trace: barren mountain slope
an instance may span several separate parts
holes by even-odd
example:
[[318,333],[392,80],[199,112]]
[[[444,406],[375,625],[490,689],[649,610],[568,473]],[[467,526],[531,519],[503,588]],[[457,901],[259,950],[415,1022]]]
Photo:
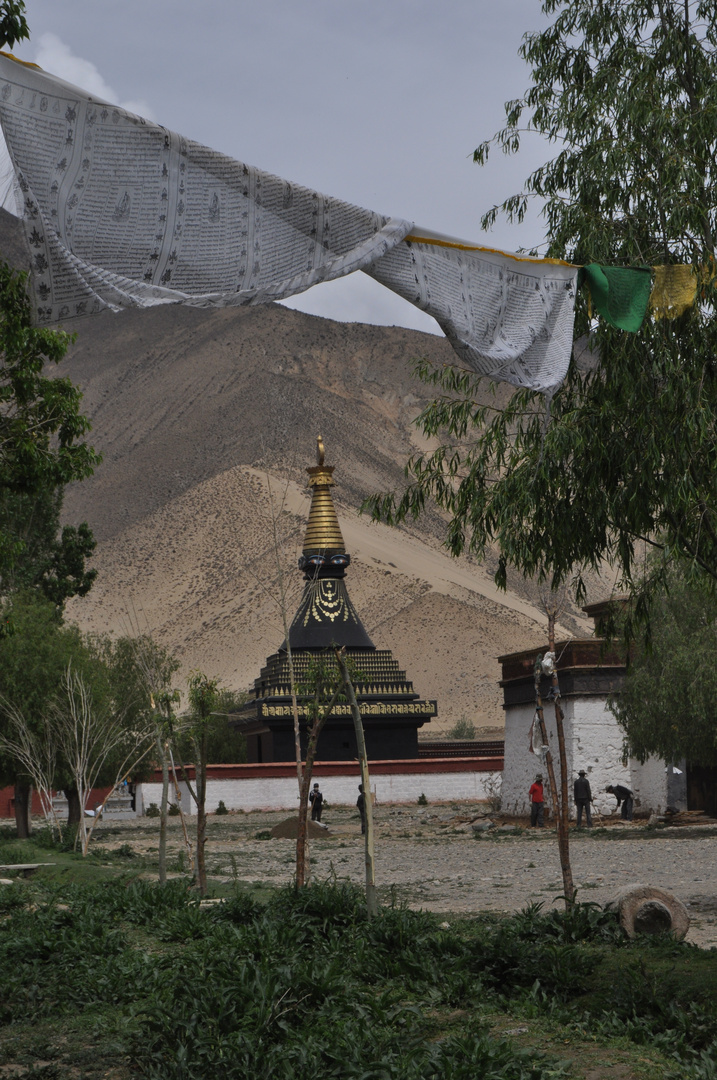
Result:
[[82,387],[105,463],[93,479],[68,493],[66,505],[69,517],[81,515],[91,499],[95,504],[93,524],[99,539],[105,539],[203,481],[237,464],[259,464],[298,480],[312,457],[316,434],[322,432],[331,462],[340,469],[342,498],[356,506],[367,493],[399,483],[401,463],[411,449],[409,423],[427,394],[410,372],[411,359],[429,352],[438,362],[450,360],[450,350],[444,340],[401,329],[338,324],[274,305],[266,307],[207,311],[172,306],[100,317],[77,324],[78,338],[63,368]]
[[[95,560],[100,575],[89,596],[70,605],[68,615],[88,629],[116,632],[149,628],[180,656],[185,670],[199,666],[235,688],[250,685],[265,657],[279,646],[284,634],[277,604],[276,557],[272,540],[268,476],[278,501],[287,496],[279,529],[290,619],[302,584],[296,565],[308,507],[305,467],[314,463],[316,434],[324,435],[328,463],[336,466],[335,498],[352,563],[348,580],[351,595],[377,647],[389,647],[423,696],[439,700],[439,731],[464,715],[487,727],[502,724],[497,654],[544,642],[544,619],[535,606],[536,590],[519,580],[509,594],[499,594],[491,580],[494,566],[450,559],[441,548],[443,522],[434,512],[406,531],[373,526],[355,513],[367,493],[401,487],[403,464],[418,440],[409,423],[431,395],[411,374],[411,361],[424,355],[441,364],[455,359],[444,339],[403,329],[339,323],[274,306],[210,311],[172,306],[110,314],[66,325],[78,335],[60,369],[84,389],[84,406],[93,423],[92,440],[105,459],[93,478],[67,490],[65,519],[89,522],[99,542]],[[19,251],[16,222],[0,214],[0,248]],[[587,630],[571,616],[565,622],[575,633]]]
[[[127,632],[133,627],[150,628],[157,638],[176,651],[185,669],[197,666],[220,676],[227,685],[243,688],[253,681],[267,655],[275,651],[283,639],[280,597],[266,475],[239,465],[196,486],[132,526],[101,543],[97,555],[98,580],[89,596],[70,604],[68,614],[88,629],[104,632]],[[540,643],[542,635],[534,608],[517,597],[499,594],[489,577],[462,561],[452,560],[435,545],[343,513],[343,533],[354,559],[346,577],[351,596],[376,646],[390,648],[422,694],[439,701],[439,730],[465,715],[484,727],[502,724],[497,654]],[[296,566],[305,526],[309,498],[292,483],[280,521],[280,556],[285,572],[286,606],[291,618],[304,581]]]

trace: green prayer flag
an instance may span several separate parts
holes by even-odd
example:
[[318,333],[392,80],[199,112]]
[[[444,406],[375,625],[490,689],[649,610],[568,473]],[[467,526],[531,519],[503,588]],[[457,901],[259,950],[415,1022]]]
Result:
[[625,331],[636,332],[640,329],[646,315],[651,289],[651,278],[652,272],[650,267],[629,268],[604,266],[597,264],[589,264],[582,268],[579,283],[586,279],[592,300],[597,311],[609,324]]

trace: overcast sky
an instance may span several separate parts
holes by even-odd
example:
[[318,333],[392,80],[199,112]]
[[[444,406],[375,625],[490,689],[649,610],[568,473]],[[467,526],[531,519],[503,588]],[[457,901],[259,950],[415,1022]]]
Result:
[[[508,250],[540,244],[543,234],[538,216],[517,229],[500,223],[489,235],[480,232],[480,214],[520,188],[524,177],[551,152],[534,137],[515,158],[498,156],[483,170],[471,162],[473,148],[503,124],[503,102],[521,95],[529,83],[529,70],[517,54],[523,33],[545,25],[538,0],[349,0],[266,0],[254,5],[228,0],[26,0],[31,41],[15,47],[14,53],[81,87],[218,150],[287,179],[383,213],[405,218],[425,227]],[[287,303],[302,310],[343,320],[438,329],[433,320],[361,273],[317,287]]]

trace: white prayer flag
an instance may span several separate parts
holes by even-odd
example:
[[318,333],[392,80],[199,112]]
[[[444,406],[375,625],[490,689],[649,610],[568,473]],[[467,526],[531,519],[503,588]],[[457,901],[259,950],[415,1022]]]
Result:
[[34,320],[46,325],[108,309],[174,303],[205,307],[256,304],[282,299],[360,269],[435,317],[460,359],[479,374],[549,392],[564,379],[571,353],[577,268],[557,261],[517,257],[414,228],[408,221],[375,213],[289,182],[232,159],[96,98],[36,68],[0,53],[0,120],[15,172],[20,208],[31,255]]
[[234,160],[97,99],[33,67],[0,55],[0,120],[21,191],[23,218],[31,253],[36,321],[46,324],[111,308],[178,302],[203,307],[265,303],[299,293],[317,283],[348,274],[382,255],[408,232],[411,223],[394,220],[291,183]]
[[556,388],[566,375],[572,351],[574,312],[578,267],[559,261],[512,255],[414,227],[408,237],[380,260],[375,262],[364,271],[434,317],[463,363],[479,374],[516,385],[546,391]]

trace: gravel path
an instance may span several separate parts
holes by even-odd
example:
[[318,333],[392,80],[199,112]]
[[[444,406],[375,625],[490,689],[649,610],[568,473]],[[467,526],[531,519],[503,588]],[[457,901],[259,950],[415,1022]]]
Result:
[[[434,912],[470,913],[482,910],[512,912],[534,901],[550,906],[562,888],[556,836],[552,829],[506,831],[496,828],[476,840],[468,820],[478,812],[476,806],[455,804],[449,807],[376,807],[376,881],[381,894]],[[692,920],[688,939],[704,947],[717,946],[717,827],[699,826],[653,830],[640,823],[630,827],[611,822],[605,831],[571,832],[571,860],[579,900],[606,903],[625,885],[643,883],[670,889],[688,906]],[[286,817],[285,812],[240,814],[210,818],[206,862],[212,876],[261,883],[281,884],[292,881],[295,863],[295,840],[269,838],[269,830]],[[363,843],[355,811],[337,806],[323,815],[331,834],[311,842],[312,873],[319,878],[334,876],[360,883],[364,880]],[[96,840],[109,848],[129,841],[135,850],[150,856],[156,850],[158,823],[144,819],[124,826],[114,825]],[[180,850],[179,822],[170,818],[172,859]]]

